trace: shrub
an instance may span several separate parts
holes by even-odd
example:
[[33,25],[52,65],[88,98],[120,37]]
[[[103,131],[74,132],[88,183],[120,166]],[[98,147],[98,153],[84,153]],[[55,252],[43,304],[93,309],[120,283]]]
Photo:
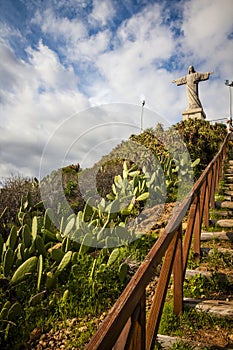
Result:
[[0,190],[0,227],[2,235],[5,237],[8,235],[11,225],[15,222],[17,215],[19,209],[22,201],[27,202],[29,206],[33,206],[40,201],[40,197],[39,184],[37,179],[35,177],[34,179],[21,176],[22,175],[12,175],[12,176],[5,178],[2,182],[3,187]]

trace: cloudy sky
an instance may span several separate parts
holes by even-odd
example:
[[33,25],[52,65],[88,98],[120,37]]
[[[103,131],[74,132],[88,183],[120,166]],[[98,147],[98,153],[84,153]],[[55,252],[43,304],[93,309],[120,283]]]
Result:
[[[154,127],[159,120],[166,126],[182,120],[182,112],[187,106],[185,87],[173,85],[171,81],[187,74],[189,65],[193,65],[197,71],[204,72],[214,71],[209,80],[199,84],[199,94],[208,120],[226,118],[229,114],[229,92],[224,83],[226,79],[233,80],[232,54],[233,50],[233,0],[70,0],[0,0],[0,177],[18,173],[28,176],[36,176],[40,173],[45,174],[64,165],[80,162],[82,166],[88,166],[99,157],[132,133],[139,133],[141,128]],[[141,109],[142,100],[146,100],[143,115]]]

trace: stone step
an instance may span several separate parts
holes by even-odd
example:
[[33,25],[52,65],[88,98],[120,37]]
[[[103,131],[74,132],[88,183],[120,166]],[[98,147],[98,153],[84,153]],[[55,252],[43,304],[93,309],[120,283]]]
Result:
[[202,275],[208,278],[212,277],[211,276],[211,272],[207,271],[197,270],[191,270],[187,269],[186,271],[185,278],[197,276],[195,275]]
[[172,348],[174,344],[175,344],[181,340],[181,338],[177,337],[173,337],[165,335],[162,335],[158,334],[157,337],[157,343],[159,343],[159,349],[161,346],[161,349],[166,349],[168,350]]
[[201,345],[194,342],[191,342],[179,337],[175,337],[164,335],[157,334],[157,341],[159,344],[159,349],[162,349],[167,350],[172,349],[175,344],[181,342],[187,346],[191,346],[191,348],[192,350],[196,350],[205,349],[206,348],[205,344]]
[[215,206],[218,210],[219,209],[223,208],[233,210],[233,202],[229,201],[221,201],[223,202],[218,201],[216,203],[215,201]]
[[[204,276],[209,279],[213,276],[213,272],[200,270],[196,269],[197,270],[186,270],[185,278],[191,278],[197,275],[201,275]],[[214,276],[218,278],[219,282],[225,283],[227,280],[230,284],[231,283],[233,282],[233,274],[229,274],[219,273],[214,272]],[[211,252],[208,253],[211,254]]]
[[201,241],[207,241],[215,239],[228,241],[232,241],[233,243],[233,232],[227,231],[221,231],[219,232],[202,232],[201,235]]
[[[232,200],[232,196],[231,195],[227,195],[225,194],[220,197],[224,198],[224,201],[231,201]],[[216,198],[218,198],[218,196],[215,197],[216,202],[217,201],[218,201]]]
[[233,217],[233,211],[219,210],[215,210],[217,211],[213,211],[212,213],[214,216],[223,217]]
[[233,228],[233,219],[219,219],[221,220],[217,220],[215,224],[217,226],[224,228]]
[[207,248],[201,248],[201,253],[202,251],[203,255],[209,255],[213,254],[216,250],[217,249],[218,252],[229,254],[233,254],[233,249],[223,248],[219,247],[217,248],[211,248],[205,247]]
[[215,350],[219,349],[224,350],[232,350],[232,347],[215,347],[215,345],[211,344],[210,345],[207,338],[205,343],[202,343],[188,340],[177,336],[171,337],[173,336],[162,335],[158,334],[157,337],[157,342],[159,343],[159,347],[157,348],[167,350],[175,349],[175,344],[181,342],[185,345],[185,349],[188,349],[190,346],[190,350],[202,350],[210,349]]
[[191,299],[193,298],[184,298],[184,305],[190,308],[194,308],[195,310],[203,312],[207,312],[214,315],[214,316],[221,317],[225,317],[229,319],[233,319],[233,301],[213,300]]
[[233,181],[233,174],[229,173],[225,173],[224,176],[224,177],[227,183],[228,181],[231,182]]
[[225,190],[225,195],[232,197],[233,195],[233,190]]
[[233,190],[233,182],[231,185],[230,183],[225,187],[228,188],[229,190]]

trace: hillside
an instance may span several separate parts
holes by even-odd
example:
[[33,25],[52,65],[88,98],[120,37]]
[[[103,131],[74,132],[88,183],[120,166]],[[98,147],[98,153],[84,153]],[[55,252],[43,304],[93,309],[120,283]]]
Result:
[[[128,141],[124,141],[114,148],[109,154],[104,156],[96,163],[92,169],[86,169],[77,171],[73,166],[69,166],[63,169],[63,185],[67,199],[76,213],[80,210],[84,204],[83,202],[78,184],[80,175],[83,181],[87,181],[90,172],[96,174],[96,186],[100,196],[105,197],[112,191],[112,184],[116,175],[122,174],[124,160],[126,160],[129,167],[135,165],[142,169],[144,165],[152,174],[151,163],[157,168],[161,166],[166,178],[169,182],[169,190],[167,185],[167,201],[172,201],[176,200],[175,192],[178,190],[174,185],[180,170],[176,168],[176,163],[179,162],[179,166],[183,166],[185,172],[190,171],[190,164],[200,158],[198,165],[193,167],[192,175],[195,182],[217,151],[226,134],[226,130],[225,125],[221,124],[211,125],[208,121],[188,119],[173,126],[168,130],[164,130],[160,124],[153,128],[148,129],[138,135],[131,135]],[[93,184],[88,183],[82,187],[88,188]],[[153,156],[160,162],[154,162]],[[180,156],[184,159],[180,162]],[[186,160],[189,156],[191,158]]]
[[[224,125],[211,126],[208,122],[190,120],[176,124],[171,130],[163,130],[160,125],[139,135],[132,135],[128,142],[122,142],[110,154],[105,156],[91,169],[80,170],[78,166],[70,166],[52,173],[50,177],[44,179],[45,184],[50,184],[54,189],[59,188],[57,181],[61,174],[65,195],[74,211],[70,216],[68,210],[52,198],[51,202],[52,208],[44,208],[42,202],[38,203],[39,185],[35,180],[14,178],[6,183],[0,198],[0,254],[1,258],[0,271],[1,298],[0,303],[0,344],[3,349],[10,349],[16,343],[23,349],[39,346],[40,338],[45,332],[55,336],[58,329],[70,329],[75,324],[76,332],[70,331],[65,344],[68,350],[74,345],[81,348],[95,330],[101,319],[120,294],[151,247],[156,241],[163,223],[154,222],[150,232],[138,235],[135,229],[145,209],[155,206],[168,206],[187,191],[190,179],[197,177],[217,151],[226,133]],[[88,179],[88,173],[97,174],[97,191],[93,192],[90,186],[93,176]],[[83,188],[91,191],[85,193],[85,201],[81,196]],[[180,191],[180,181],[186,178],[186,183],[182,181],[184,193]],[[58,202],[61,194],[58,190],[57,196]],[[136,149],[136,157],[133,156]],[[99,202],[99,196],[103,197]]]

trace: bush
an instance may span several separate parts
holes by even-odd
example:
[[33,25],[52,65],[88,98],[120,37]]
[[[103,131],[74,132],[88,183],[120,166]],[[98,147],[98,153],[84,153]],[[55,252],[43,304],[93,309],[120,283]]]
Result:
[[37,179],[35,177],[34,179],[21,176],[22,175],[12,175],[12,176],[5,178],[2,182],[3,187],[0,190],[0,227],[2,235],[5,237],[7,236],[10,230],[11,225],[15,222],[17,215],[19,209],[22,201],[24,202],[27,200],[29,206],[33,206],[40,201],[40,197],[39,184]]
[[186,145],[190,155],[192,161],[200,157],[200,162],[199,166],[195,170],[195,178],[197,179],[201,174],[217,152],[219,151],[219,148],[223,141],[226,135],[226,128],[224,124],[211,124],[207,121],[201,120],[187,119],[187,120],[179,122],[175,127],[181,136]]

